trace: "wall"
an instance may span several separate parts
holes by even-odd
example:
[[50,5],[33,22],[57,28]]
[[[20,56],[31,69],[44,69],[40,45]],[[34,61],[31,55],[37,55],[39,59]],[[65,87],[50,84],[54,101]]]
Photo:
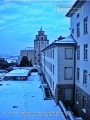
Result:
[[[90,25],[90,11],[89,13],[90,5],[90,1],[89,1],[85,2],[85,3],[82,8],[82,12],[81,12],[79,17],[77,19],[77,13],[80,11],[76,11],[78,12],[74,14],[71,18],[71,29],[75,28],[74,29],[75,32],[73,34],[74,37],[77,42],[77,46],[81,45],[80,46],[80,60],[77,60],[76,58],[76,71],[77,73],[77,68],[80,68],[80,79],[78,82],[76,77],[76,85],[80,87],[82,89],[87,93],[90,95],[90,86],[89,88],[90,84],[90,74],[89,76],[90,72],[90,66],[89,68],[90,61],[90,57],[89,53],[90,49],[90,39],[89,41],[90,37],[90,29],[89,31]],[[83,70],[87,70],[88,72],[88,80],[87,87],[83,85]],[[88,15],[88,34],[84,35],[84,31],[83,33],[84,30],[83,25],[84,27],[83,22],[84,18],[87,17]],[[88,44],[88,59],[86,62],[84,59],[84,44]],[[76,32],[77,32],[76,27],[77,23],[79,23],[80,21],[80,37],[77,37]]]

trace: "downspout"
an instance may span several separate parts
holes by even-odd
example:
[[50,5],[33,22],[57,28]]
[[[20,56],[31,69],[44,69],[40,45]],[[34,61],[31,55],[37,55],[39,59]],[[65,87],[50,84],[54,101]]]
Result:
[[74,46],[74,87],[73,94],[74,92],[73,99],[73,105],[75,102],[75,82],[76,70],[76,53],[77,43],[75,43]]
[[44,75],[45,73],[45,51],[44,53]]
[[44,80],[46,83],[45,79],[46,81],[45,76],[45,51],[44,54]]
[[75,42],[74,47],[74,80],[73,85],[74,83],[73,87],[74,85],[73,90],[73,94],[74,92],[73,99],[73,105],[75,102],[75,82],[76,70],[76,55],[77,43],[72,34],[71,35],[72,37]]
[[40,39],[39,41],[39,67],[40,65]]

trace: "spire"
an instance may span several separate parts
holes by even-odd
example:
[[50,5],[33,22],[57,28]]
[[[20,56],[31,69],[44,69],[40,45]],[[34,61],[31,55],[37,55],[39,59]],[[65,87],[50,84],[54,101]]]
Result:
[[40,31],[42,31],[42,27],[41,25]]

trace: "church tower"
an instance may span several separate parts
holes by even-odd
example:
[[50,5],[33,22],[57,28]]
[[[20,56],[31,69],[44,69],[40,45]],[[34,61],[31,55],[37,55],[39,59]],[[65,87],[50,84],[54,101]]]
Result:
[[41,50],[42,50],[49,45],[49,40],[47,39],[47,35],[45,35],[45,31],[42,30],[42,26],[40,29],[40,31],[38,31],[38,35],[36,35],[34,42],[34,47],[35,53],[34,57],[36,58],[34,58],[35,62],[34,60],[35,65],[40,65],[41,61],[41,52],[40,54]]

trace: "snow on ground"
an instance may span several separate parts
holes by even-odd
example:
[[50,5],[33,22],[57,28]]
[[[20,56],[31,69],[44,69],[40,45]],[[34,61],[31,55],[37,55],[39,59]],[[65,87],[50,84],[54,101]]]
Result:
[[2,84],[2,86],[0,86],[0,115],[0,120],[65,120],[64,116],[59,107],[55,104],[54,100],[44,100],[43,97],[43,93],[41,88],[39,88],[41,81],[40,83],[40,78],[37,73],[33,73],[28,79],[27,81],[4,81],[0,82],[0,85]]

